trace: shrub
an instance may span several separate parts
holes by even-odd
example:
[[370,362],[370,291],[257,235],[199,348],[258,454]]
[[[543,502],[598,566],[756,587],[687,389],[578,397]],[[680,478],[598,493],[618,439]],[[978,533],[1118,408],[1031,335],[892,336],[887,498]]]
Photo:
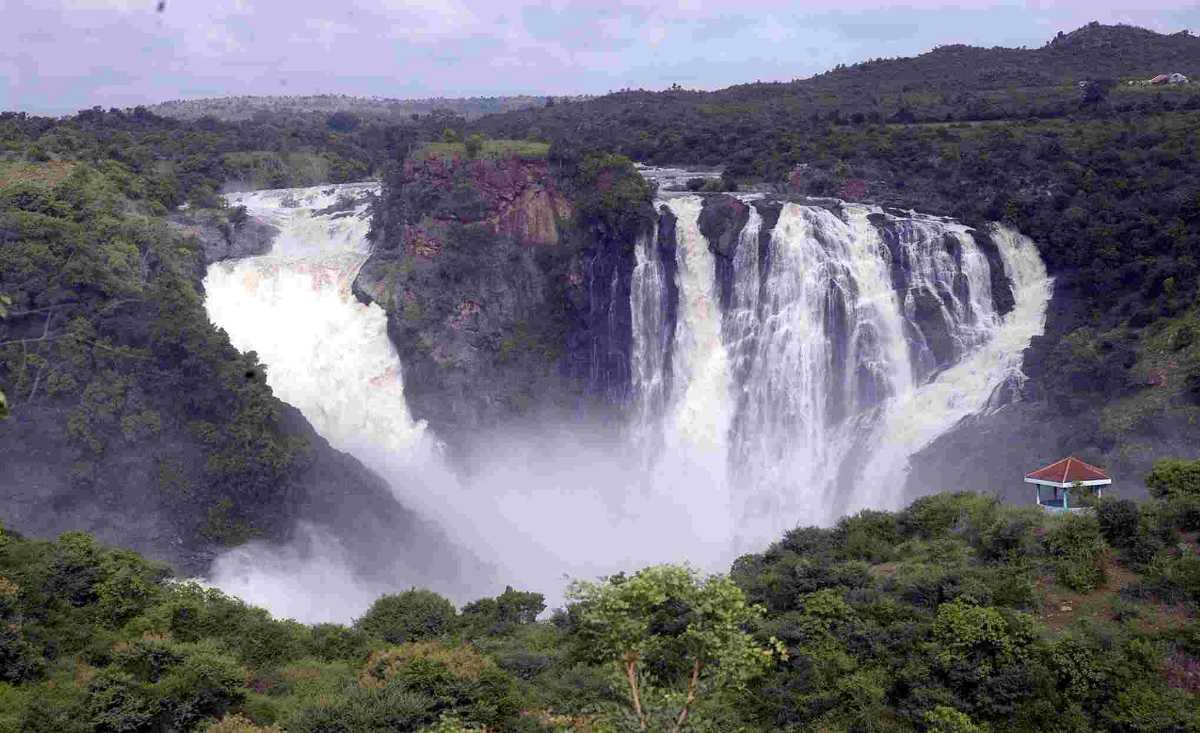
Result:
[[44,660],[38,650],[21,634],[21,626],[0,620],[0,682],[20,683],[39,679],[44,675],[45,669]]
[[1097,503],[1096,514],[1100,529],[1106,541],[1114,547],[1121,549],[1129,548],[1135,541],[1138,534],[1140,519],[1140,512],[1137,505],[1129,500],[1119,500],[1105,499]]
[[892,558],[900,539],[896,518],[893,513],[864,510],[858,514],[840,521],[834,533],[842,545],[842,551],[848,558],[876,562],[881,562]]
[[1173,499],[1200,498],[1200,460],[1191,461],[1176,459],[1165,459],[1157,462],[1145,480],[1151,494],[1157,498],[1169,500]]
[[387,650],[372,653],[359,675],[359,684],[366,687],[382,687],[415,664],[428,663],[446,668],[457,678],[465,680],[478,680],[485,670],[491,669],[495,665],[469,645],[449,647],[435,641],[412,642]]
[[1045,541],[1048,553],[1054,558],[1058,582],[1065,587],[1078,592],[1086,592],[1094,589],[1106,582],[1105,561],[1105,545],[1097,519],[1091,515],[1069,514],[1058,518],[1046,536]]
[[375,733],[379,731],[414,731],[435,721],[437,713],[437,702],[427,695],[397,687],[388,687],[379,689],[351,688],[344,694],[323,697],[309,702],[287,722],[288,733]]
[[356,622],[356,627],[366,632],[379,637],[393,644],[437,638],[452,631],[458,618],[452,602],[437,594],[424,589],[413,589],[399,594],[382,596],[371,607],[365,615]]
[[485,139],[483,135],[477,133],[469,136],[465,142],[465,149],[468,157],[473,159],[478,157],[483,147]]
[[232,705],[240,701],[244,696],[243,681],[246,673],[233,659],[210,648],[200,647],[190,653],[177,665],[172,668],[155,687],[162,704],[170,710],[169,717],[174,728],[186,730],[205,718],[220,716]]
[[87,709],[91,722],[97,731],[114,732],[145,730],[160,712],[159,701],[149,688],[129,674],[114,668],[100,670],[89,686]]
[[361,630],[348,628],[340,625],[324,623],[311,627],[310,640],[307,645],[310,653],[323,661],[330,662],[340,660],[359,662],[368,655],[370,643],[368,635]]
[[424,695],[437,702],[436,712],[454,711],[465,722],[510,730],[522,707],[515,679],[470,646],[447,647],[436,641],[413,643],[373,654],[359,675],[360,685],[363,689],[384,690],[400,689]]
[[969,716],[962,712],[946,705],[938,705],[924,715],[928,733],[984,733],[985,729],[973,722]]
[[277,725],[264,726],[257,726],[249,719],[239,714],[225,715],[218,721],[212,723],[203,729],[203,733],[284,733]]

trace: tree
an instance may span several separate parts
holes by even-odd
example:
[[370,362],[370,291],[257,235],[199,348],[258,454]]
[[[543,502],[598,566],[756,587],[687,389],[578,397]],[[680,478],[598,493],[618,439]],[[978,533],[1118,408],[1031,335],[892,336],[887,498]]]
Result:
[[[6,398],[2,390],[0,390],[0,419],[4,419],[8,416],[9,412]],[[0,319],[6,318],[7,312],[7,306],[11,304],[11,300],[6,296],[0,294]]]
[[1116,80],[1105,78],[1084,81],[1081,84],[1081,105],[1084,106],[1098,104],[1103,102],[1107,99],[1109,92],[1116,84]]
[[477,133],[469,136],[465,142],[466,152],[469,158],[473,159],[478,157],[482,149],[485,139],[483,135]]
[[371,607],[365,615],[356,622],[356,626],[362,630],[380,637],[393,644],[437,638],[451,631],[457,619],[455,608],[451,602],[438,594],[422,589],[414,589],[398,594],[381,596]]
[[508,585],[504,592],[495,598],[480,599],[464,606],[462,610],[462,622],[469,632],[482,635],[494,635],[507,633],[518,626],[531,624],[545,608],[544,596],[538,593],[517,591]]
[[[763,609],[749,604],[741,590],[726,576],[699,578],[693,569],[672,565],[649,567],[629,577],[615,576],[602,583],[578,581],[567,591],[580,616],[579,633],[585,647],[595,658],[616,664],[628,687],[629,702],[642,730],[648,729],[647,693],[652,686],[677,687],[683,682],[683,698],[677,712],[670,717],[670,731],[683,730],[699,697],[708,690],[741,687],[750,679],[766,670],[776,656],[785,656],[783,646],[773,638],[767,646],[759,646],[744,628],[762,617]],[[674,677],[670,671],[683,669],[683,680]],[[656,662],[654,671],[647,671],[649,661]]]
[[1166,500],[1182,498],[1200,498],[1200,460],[1192,461],[1177,459],[1165,459],[1156,462],[1151,472],[1146,478],[1146,484],[1152,496]]

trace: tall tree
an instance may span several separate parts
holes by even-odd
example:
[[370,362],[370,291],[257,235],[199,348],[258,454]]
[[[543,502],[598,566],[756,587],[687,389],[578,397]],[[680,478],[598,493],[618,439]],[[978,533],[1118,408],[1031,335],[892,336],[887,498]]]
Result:
[[652,712],[648,707],[649,696],[656,694],[667,703],[676,702],[666,726],[675,733],[684,729],[702,695],[743,687],[749,680],[766,670],[777,656],[784,656],[783,644],[773,639],[765,646],[758,645],[746,628],[763,617],[763,609],[748,603],[741,589],[726,576],[699,577],[692,569],[674,565],[662,565],[644,569],[631,576],[614,576],[601,583],[577,581],[567,593],[580,612],[580,634],[587,651],[598,659],[616,664],[628,688],[629,703],[641,730],[648,730]]

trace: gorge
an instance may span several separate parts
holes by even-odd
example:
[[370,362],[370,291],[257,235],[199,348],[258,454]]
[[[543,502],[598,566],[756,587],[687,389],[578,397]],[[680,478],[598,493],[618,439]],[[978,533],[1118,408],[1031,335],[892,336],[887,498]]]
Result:
[[[363,582],[334,534],[301,530],[301,547],[251,543],[219,557],[211,574],[219,586],[279,612],[312,621],[353,618],[384,588],[420,583],[458,599],[480,595],[500,582],[519,582],[556,598],[566,577],[589,577],[648,562],[686,560],[715,570],[797,524],[828,524],[863,508],[894,509],[913,499],[904,486],[908,458],[964,417],[999,407],[1021,391],[1021,354],[1043,325],[1051,283],[1031,241],[1001,226],[973,230],[950,220],[829,200],[793,201],[755,194],[663,195],[653,202],[657,215],[619,248],[614,267],[590,287],[590,320],[604,323],[606,345],[627,344],[626,384],[596,380],[607,353],[579,372],[579,390],[620,414],[615,426],[594,410],[570,414],[569,405],[523,405],[528,414],[555,415],[539,425],[515,410],[489,416],[500,428],[475,432],[469,467],[462,467],[440,439],[456,427],[436,416],[460,414],[464,408],[442,392],[429,424],[412,416],[405,394],[409,357],[404,339],[390,339],[398,303],[424,303],[430,293],[396,288],[382,306],[361,295],[360,273],[372,257],[368,204],[379,191],[376,183],[230,194],[229,201],[280,230],[269,254],[210,265],[205,281],[207,313],[239,350],[256,352],[275,395],[298,408],[322,436],[386,478],[398,501],[437,527],[471,559],[440,578],[399,563],[386,576]],[[448,321],[459,326],[488,307],[486,293],[452,306]],[[292,608],[287,601],[302,595],[295,583],[331,589],[329,604]],[[491,234],[497,248],[516,238],[510,233]],[[510,211],[490,211],[496,220],[511,221]],[[569,249],[571,238],[564,232],[555,246]]]

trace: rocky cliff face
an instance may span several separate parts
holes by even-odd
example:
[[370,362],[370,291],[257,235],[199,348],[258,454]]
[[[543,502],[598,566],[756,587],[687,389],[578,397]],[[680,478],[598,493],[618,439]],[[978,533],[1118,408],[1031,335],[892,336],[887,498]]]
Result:
[[168,220],[169,224],[183,236],[192,238],[196,242],[203,265],[226,260],[262,255],[270,251],[272,243],[279,232],[274,226],[254,218],[236,214],[232,216],[226,212],[209,210],[174,212]]
[[409,161],[389,174],[373,218],[376,249],[354,282],[357,297],[381,304],[389,314],[389,331],[403,364],[406,395],[414,417],[429,421],[439,436],[458,448],[467,444],[470,435],[507,421],[619,409],[628,393],[629,281],[634,264],[633,237],[599,227],[588,227],[569,191],[571,183],[544,161],[513,158],[494,160],[435,158]]
[[[129,258],[96,256],[97,246],[81,228],[76,251],[64,245],[61,257],[88,262],[87,287],[61,285],[70,268],[48,259],[42,274],[0,268],[0,290],[14,299],[10,317],[0,322],[0,382],[11,403],[12,417],[0,421],[0,523],[30,536],[51,537],[68,530],[90,531],[103,541],[142,552],[188,574],[203,574],[216,553],[245,539],[288,541],[300,521],[326,528],[369,567],[384,571],[397,556],[455,558],[445,541],[396,502],[387,484],[350,456],[333,449],[296,409],[277,400],[264,383],[260,364],[232,348],[227,338],[210,324],[202,306],[200,278],[209,262],[270,251],[274,228],[251,218],[232,224],[224,217],[194,212],[136,239],[138,268],[122,268]],[[38,232],[18,229],[12,252],[38,245]]]

